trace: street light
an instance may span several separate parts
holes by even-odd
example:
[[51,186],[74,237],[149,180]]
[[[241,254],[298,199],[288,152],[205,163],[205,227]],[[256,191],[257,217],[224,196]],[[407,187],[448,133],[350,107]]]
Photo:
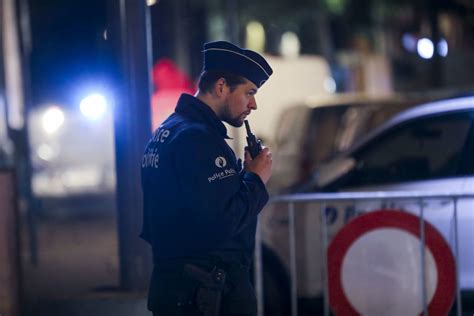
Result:
[[430,39],[426,38],[420,38],[422,39],[418,40],[417,47],[417,51],[420,57],[424,58],[425,59],[430,59],[433,57],[434,51],[434,47],[433,43]]

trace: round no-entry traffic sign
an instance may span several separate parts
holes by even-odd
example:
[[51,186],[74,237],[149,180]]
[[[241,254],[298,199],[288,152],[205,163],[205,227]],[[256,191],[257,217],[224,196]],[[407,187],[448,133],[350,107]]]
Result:
[[[383,315],[387,316],[404,315],[417,315],[423,313],[423,290],[421,268],[420,219],[415,215],[398,210],[379,210],[364,214],[354,219],[341,229],[328,246],[328,265],[329,301],[332,309],[336,315]],[[450,248],[440,233],[432,225],[425,221],[425,289],[427,306],[429,315],[447,315],[454,300],[455,286],[455,261]]]

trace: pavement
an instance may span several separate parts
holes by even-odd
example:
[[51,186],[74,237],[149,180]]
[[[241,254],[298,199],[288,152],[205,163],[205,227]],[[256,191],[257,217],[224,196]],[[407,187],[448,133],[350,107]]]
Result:
[[21,232],[22,288],[21,315],[26,316],[67,316],[124,315],[151,316],[146,307],[146,292],[136,293],[124,292],[119,290],[118,243],[115,214],[111,212],[103,212],[98,215],[88,213],[85,217],[78,213],[68,215],[57,213],[51,213],[37,217],[35,222],[37,241],[38,260],[36,264],[31,261],[31,252],[25,222],[22,219]]

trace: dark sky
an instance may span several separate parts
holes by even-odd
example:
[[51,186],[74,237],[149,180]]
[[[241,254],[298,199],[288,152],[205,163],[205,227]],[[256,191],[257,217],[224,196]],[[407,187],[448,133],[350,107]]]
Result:
[[32,38],[32,53],[30,63],[30,69],[33,106],[42,102],[52,102],[71,103],[75,102],[77,91],[82,85],[86,85],[106,76],[106,63],[105,48],[106,42],[103,38],[103,34],[106,24],[106,15],[105,0],[62,1],[58,0],[29,0]]

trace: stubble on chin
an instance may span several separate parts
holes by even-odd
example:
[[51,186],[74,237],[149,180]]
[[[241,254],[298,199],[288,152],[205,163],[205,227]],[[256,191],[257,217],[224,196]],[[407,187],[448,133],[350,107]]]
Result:
[[233,118],[223,119],[223,121],[234,127],[238,128],[242,126],[243,124],[243,118],[242,120],[239,116],[238,118]]
[[232,116],[228,108],[229,107],[225,108],[224,109],[221,114],[221,120],[227,123],[232,126],[237,128],[242,126],[244,121],[245,115],[241,115],[237,117],[232,117]]

